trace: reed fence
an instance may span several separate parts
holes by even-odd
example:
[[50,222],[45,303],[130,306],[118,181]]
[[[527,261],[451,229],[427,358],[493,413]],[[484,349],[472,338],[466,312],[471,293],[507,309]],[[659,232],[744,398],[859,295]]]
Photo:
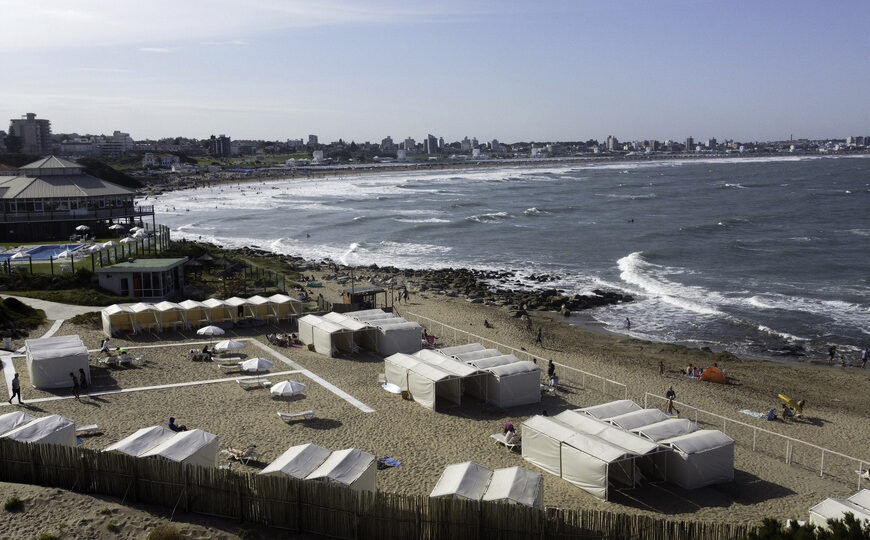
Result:
[[177,510],[338,539],[378,538],[386,540],[412,538],[431,539],[452,538],[515,540],[531,538],[566,540],[571,539],[623,539],[678,540],[701,539],[721,540],[745,537],[757,528],[753,525],[729,523],[695,522],[594,510],[535,509],[517,505],[452,499],[433,499],[425,496],[378,492],[360,492],[330,484],[303,481],[281,476],[266,476],[220,469],[188,466],[160,459],[139,459],[123,454],[52,445],[34,445],[0,438],[0,481],[34,484],[117,498],[124,502],[161,506],[172,510],[173,517]]

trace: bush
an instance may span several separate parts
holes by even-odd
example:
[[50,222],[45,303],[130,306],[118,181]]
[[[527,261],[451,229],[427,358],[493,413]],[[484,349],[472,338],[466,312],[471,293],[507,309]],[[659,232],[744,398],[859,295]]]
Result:
[[105,524],[106,531],[107,529],[109,532],[116,533],[120,530],[119,526],[115,523],[111,521],[110,521]]
[[60,540],[60,536],[58,534],[51,532],[42,532],[38,535],[37,540]]
[[23,509],[23,500],[16,496],[13,496],[6,499],[4,503],[4,510],[11,512],[15,512],[19,511]]
[[178,529],[175,525],[167,523],[159,525],[147,534],[147,540],[179,540],[183,538]]

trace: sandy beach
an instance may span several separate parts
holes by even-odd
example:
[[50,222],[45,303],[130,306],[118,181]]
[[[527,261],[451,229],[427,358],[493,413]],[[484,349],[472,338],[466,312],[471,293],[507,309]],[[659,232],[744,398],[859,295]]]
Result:
[[[255,472],[292,445],[312,442],[331,449],[354,447],[403,462],[400,467],[378,471],[378,490],[428,495],[446,465],[471,460],[492,468],[518,465],[537,470],[519,455],[494,445],[489,438],[507,420],[517,423],[546,409],[549,414],[624,397],[621,388],[612,386],[603,394],[601,384],[560,367],[561,390],[542,398],[541,404],[503,411],[467,399],[462,406],[437,413],[382,390],[376,381],[383,370],[382,358],[363,353],[350,358],[328,358],[299,347],[275,348],[264,337],[275,327],[230,331],[227,336],[248,340],[244,355],[274,359],[276,366],[262,377],[275,382],[288,379],[306,383],[305,395],[291,401],[274,401],[266,389],[245,390],[234,381],[239,375],[223,374],[215,364],[191,361],[187,351],[208,341],[191,332],[112,338],[112,346],[124,345],[145,363],[134,367],[101,367],[97,362],[101,330],[64,323],[57,334],[79,334],[92,352],[90,393],[128,391],[71,399],[68,392],[48,393],[30,387],[23,358],[15,358],[15,368],[21,373],[24,402],[24,410],[39,415],[57,413],[83,424],[98,423],[101,432],[82,441],[85,448],[101,449],[142,427],[165,424],[170,415],[183,424],[218,434],[222,448],[257,445],[263,462],[235,468]],[[542,328],[543,347],[535,345],[532,333],[506,309],[420,291],[410,280],[411,300],[394,306],[397,313],[410,319],[423,315],[453,328],[423,323],[441,346],[468,342],[458,329],[528,352],[541,362],[548,359],[626,384],[628,397],[643,405],[646,391],[660,397],[672,384],[683,417],[696,419],[692,406],[753,426],[747,427],[699,414],[705,428],[722,429],[736,439],[734,483],[689,491],[667,484],[647,486],[617,494],[612,502],[601,501],[557,477],[544,473],[544,499],[547,507],[594,508],[691,520],[758,523],[765,517],[806,519],[808,508],[827,496],[847,496],[857,490],[856,464],[827,453],[824,476],[820,476],[819,451],[798,444],[792,451],[792,464],[785,463],[786,440],[755,433],[758,451],[753,451],[753,427],[776,432],[862,459],[870,442],[870,426],[866,401],[868,371],[748,360],[665,344],[649,343],[566,324],[561,317],[542,312],[532,312],[533,329]],[[43,488],[4,485],[4,492],[19,490],[27,500],[59,499],[70,514],[96,524],[94,498]],[[737,412],[743,409],[760,412],[779,406],[778,392],[807,401],[806,419],[772,423]],[[144,531],[166,516],[162,509],[139,516],[111,501],[100,503],[125,516],[126,531]],[[703,368],[715,362],[725,370],[731,384],[721,385],[686,378],[678,372],[690,363]],[[0,523],[22,535],[34,535],[61,514],[37,521],[30,515],[3,514]],[[234,530],[199,520],[189,526],[194,536],[234,535]],[[277,417],[276,411],[292,412],[313,409],[317,418],[288,425]],[[375,411],[369,413],[296,368],[303,367]],[[338,300],[340,285],[325,279],[322,292],[327,300]],[[2,402],[0,413],[19,409]],[[358,283],[373,271],[357,271]],[[665,402],[652,399],[648,406],[662,407]],[[664,363],[665,373],[659,376],[659,361]],[[30,334],[37,338],[48,325]],[[71,526],[80,518],[65,518]],[[136,390],[151,385],[165,388]],[[199,384],[172,386],[196,380]],[[484,318],[494,327],[484,329]]]

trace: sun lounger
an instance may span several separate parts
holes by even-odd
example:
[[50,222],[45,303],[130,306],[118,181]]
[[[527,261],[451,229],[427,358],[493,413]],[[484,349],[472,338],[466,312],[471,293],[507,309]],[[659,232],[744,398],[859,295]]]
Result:
[[90,425],[78,426],[76,428],[76,435],[79,436],[88,435],[92,435],[99,432],[100,430],[97,424],[88,424]]
[[506,435],[501,433],[497,433],[490,436],[498,444],[503,445],[510,450],[517,449],[521,447],[521,439],[519,435],[515,435],[511,440],[511,442],[507,442]]
[[297,419],[314,418],[314,410],[309,410],[300,412],[290,413],[277,412],[278,416],[283,420],[288,423]]
[[239,461],[246,465],[252,460],[257,460],[261,457],[257,450],[257,445],[251,445],[247,449],[243,450],[230,448],[221,450],[221,454],[227,457],[227,459]]
[[229,363],[238,363],[243,359],[239,356],[231,356],[229,357],[213,357],[213,361],[226,364]]
[[241,367],[240,367],[239,363],[234,363],[236,364],[224,365],[222,364],[218,366],[221,371],[225,373],[228,373],[240,371]]
[[248,390],[260,388],[267,388],[272,385],[271,381],[265,380],[258,381],[256,380],[237,380],[237,382],[243,389]]

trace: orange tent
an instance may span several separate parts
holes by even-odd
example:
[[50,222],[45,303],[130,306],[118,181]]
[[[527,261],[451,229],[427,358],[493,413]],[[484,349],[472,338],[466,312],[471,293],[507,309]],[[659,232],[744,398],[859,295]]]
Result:
[[708,367],[701,375],[699,380],[704,381],[715,382],[717,383],[726,384],[726,380],[725,375],[719,368],[715,366]]

